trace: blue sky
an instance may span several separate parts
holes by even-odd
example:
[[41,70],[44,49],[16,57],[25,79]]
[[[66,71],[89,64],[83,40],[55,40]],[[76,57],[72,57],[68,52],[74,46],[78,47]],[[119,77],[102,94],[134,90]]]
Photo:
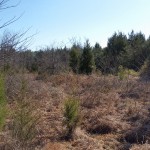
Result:
[[[20,4],[17,7],[1,12],[1,22],[9,19],[14,16],[20,16],[23,12],[23,16],[16,22],[5,28],[12,32],[23,31],[30,28],[28,35],[31,35],[37,32],[32,41],[31,49],[35,50],[41,47],[48,46],[62,46],[66,44],[70,43],[70,39],[75,38],[84,42],[85,39],[88,38],[93,46],[94,42],[99,42],[102,47],[106,46],[108,38],[116,31],[121,31],[127,34],[133,29],[136,32],[142,31],[147,37],[150,35],[150,0],[21,0]],[[10,0],[9,4],[15,4],[20,0]],[[0,31],[2,32],[4,29]]]

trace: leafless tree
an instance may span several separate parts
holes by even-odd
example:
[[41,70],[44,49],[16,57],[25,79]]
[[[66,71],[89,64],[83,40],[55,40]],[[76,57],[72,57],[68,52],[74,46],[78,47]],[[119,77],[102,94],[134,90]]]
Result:
[[7,31],[5,32],[4,33],[0,41],[0,65],[1,63],[0,69],[5,71],[9,69],[10,68],[18,68],[18,70],[21,66],[21,68],[25,68],[27,53],[23,52],[26,51],[29,45],[31,40],[34,35],[33,35],[26,37],[26,33],[29,31],[27,29],[27,31],[20,33],[11,33]]

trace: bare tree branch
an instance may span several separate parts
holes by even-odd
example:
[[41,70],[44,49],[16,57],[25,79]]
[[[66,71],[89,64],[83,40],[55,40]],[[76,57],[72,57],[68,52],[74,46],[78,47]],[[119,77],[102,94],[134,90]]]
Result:
[[[17,7],[20,3],[21,2],[20,0],[17,4],[13,5],[8,5],[8,2],[11,0],[1,0],[0,3],[0,11],[2,11],[10,8]],[[15,22],[21,18],[23,14],[22,14],[18,17],[15,16],[13,17],[9,20],[5,22],[1,25],[0,24],[0,29],[1,29]],[[1,20],[2,22],[2,19]]]
[[19,2],[14,5],[12,5],[8,6],[7,3],[11,0],[1,0],[0,3],[0,11],[3,10],[11,8],[16,7],[20,4],[21,0],[19,1],[17,1]]

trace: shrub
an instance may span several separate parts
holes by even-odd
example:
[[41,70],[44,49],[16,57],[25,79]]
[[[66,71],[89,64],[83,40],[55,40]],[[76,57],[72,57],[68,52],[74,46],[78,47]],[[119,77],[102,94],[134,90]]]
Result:
[[66,132],[66,136],[65,134],[66,139],[72,139],[73,137],[74,132],[76,128],[79,123],[80,119],[79,114],[79,101],[73,98],[70,98],[66,100],[64,104],[64,124],[66,127],[67,131]]
[[126,79],[129,75],[134,76],[138,76],[138,72],[134,71],[135,70],[123,68],[123,66],[119,66],[119,68],[118,75],[120,80]]
[[22,102],[17,104],[17,108],[14,114],[13,118],[13,122],[12,137],[16,139],[20,144],[21,146],[25,146],[35,138],[37,132],[36,127],[36,126],[38,122],[38,117],[33,113],[33,109],[28,102],[22,101]]
[[33,104],[31,104],[30,98],[27,98],[26,93],[26,89],[27,85],[24,79],[22,79],[21,87],[20,91],[20,95],[17,100],[16,103],[16,107],[14,113],[12,115],[13,120],[12,125],[12,135],[13,139],[17,140],[17,141],[21,147],[25,147],[36,137],[37,129],[36,131],[36,126],[39,120],[39,116],[35,113],[33,106]]
[[123,80],[126,76],[126,72],[124,68],[122,67],[124,66],[119,66],[118,76],[120,80]]

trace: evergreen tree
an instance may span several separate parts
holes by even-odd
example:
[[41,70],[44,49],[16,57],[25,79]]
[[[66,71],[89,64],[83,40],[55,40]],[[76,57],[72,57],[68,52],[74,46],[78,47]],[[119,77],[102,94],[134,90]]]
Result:
[[94,69],[95,69],[95,65],[94,58],[90,44],[88,40],[87,40],[84,47],[80,62],[80,73],[91,74]]
[[80,49],[74,45],[73,46],[71,49],[70,54],[70,58],[69,62],[71,62],[69,64],[71,68],[74,73],[78,73],[80,60]]
[[136,71],[140,70],[140,69],[147,57],[147,53],[146,42],[144,34],[140,33],[142,32],[136,33],[135,34],[133,30],[129,35],[128,41],[127,54],[127,58],[124,64],[125,66],[125,67],[136,70]]
[[97,70],[101,70],[102,66],[102,63],[103,59],[102,61],[103,57],[102,59],[103,55],[103,52],[101,47],[99,43],[96,43],[92,51],[94,56],[94,59],[96,67]]
[[115,73],[118,71],[118,67],[121,65],[122,57],[126,51],[127,42],[127,38],[126,35],[125,35],[121,32],[117,33],[119,34],[115,33],[114,32],[113,36],[108,39],[107,49],[105,50],[108,50],[104,53],[108,56],[109,59],[107,60],[109,61],[111,66],[110,65],[110,70],[112,70],[114,74]]

